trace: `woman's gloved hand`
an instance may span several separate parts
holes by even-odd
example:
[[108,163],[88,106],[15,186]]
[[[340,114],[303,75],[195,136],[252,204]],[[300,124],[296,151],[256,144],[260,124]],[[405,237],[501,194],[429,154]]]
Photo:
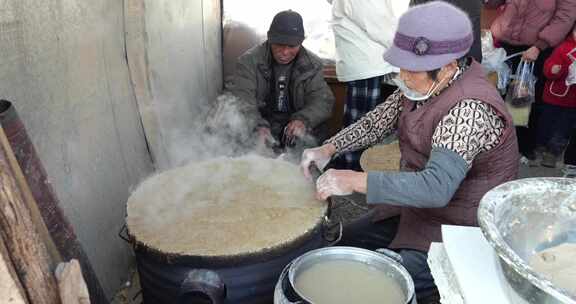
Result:
[[304,150],[302,154],[302,159],[300,164],[302,172],[307,179],[311,179],[311,175],[309,171],[309,167],[313,161],[319,169],[323,170],[330,160],[332,156],[336,151],[336,147],[332,144],[326,144],[319,147],[307,149]]
[[316,195],[319,200],[324,200],[333,195],[339,196],[352,194],[354,191],[364,193],[366,192],[367,174],[363,172],[358,172],[350,170],[338,170],[330,169],[319,177],[316,183],[317,193]]

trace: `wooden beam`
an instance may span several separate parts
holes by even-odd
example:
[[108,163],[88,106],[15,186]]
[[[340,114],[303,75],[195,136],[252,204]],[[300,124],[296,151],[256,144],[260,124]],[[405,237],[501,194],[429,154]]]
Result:
[[52,262],[47,248],[32,219],[31,213],[25,201],[25,197],[17,180],[17,175],[9,159],[14,159],[12,149],[7,143],[5,131],[0,127],[0,234],[4,242],[13,265],[30,303],[39,304],[60,304],[60,299],[55,278],[51,269]]
[[55,268],[58,263],[63,262],[62,257],[56,246],[44,221],[35,199],[18,162],[16,156],[13,152],[12,146],[3,129],[0,133],[0,144],[6,152],[6,158],[11,168],[18,187],[22,195],[23,200],[30,213],[31,218],[40,236],[47,248],[50,256],[51,268]]

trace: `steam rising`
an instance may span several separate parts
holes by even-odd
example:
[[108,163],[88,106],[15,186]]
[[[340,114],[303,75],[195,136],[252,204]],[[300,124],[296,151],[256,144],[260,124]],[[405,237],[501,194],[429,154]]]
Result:
[[219,157],[236,157],[249,154],[257,154],[270,156],[274,154],[270,148],[263,145],[258,145],[253,123],[247,120],[242,112],[244,107],[240,99],[229,93],[219,96],[213,105],[204,109],[203,113],[197,117],[193,123],[193,127],[187,130],[173,130],[169,132],[170,142],[175,143],[168,151],[173,167],[182,166],[192,161],[197,162]]
[[176,143],[167,148],[171,162],[171,167],[179,167],[189,163],[203,161],[218,157],[237,157],[251,154],[255,154],[267,157],[277,157],[297,164],[304,148],[316,146],[318,141],[311,135],[307,134],[300,138],[293,147],[285,148],[282,155],[277,155],[273,148],[258,141],[255,131],[255,122],[247,120],[245,113],[246,107],[242,100],[229,93],[219,96],[214,104],[203,111],[192,124],[192,128],[185,130],[180,129],[170,131],[168,135],[171,143]]
[[174,167],[154,175],[143,181],[131,195],[127,203],[127,225],[130,232],[139,242],[168,253],[191,255],[233,255],[280,247],[295,240],[317,225],[325,213],[326,206],[314,198],[314,185],[304,178],[296,164],[299,158],[303,145],[311,145],[316,141],[310,136],[303,138],[298,145],[280,157],[270,148],[263,144],[259,145],[254,123],[248,120],[243,113],[245,107],[241,100],[228,93],[218,97],[213,106],[207,109],[194,122],[189,130],[172,130],[170,141],[179,145],[169,147],[168,152]]
[[[134,201],[133,197],[139,192],[146,191],[151,193],[139,197],[152,197],[154,193],[161,192],[165,194],[161,200],[165,208],[186,209],[186,204],[201,204],[202,200],[195,199],[190,202],[190,193],[199,191],[209,195],[213,192],[218,193],[220,201],[238,202],[239,191],[234,192],[232,188],[223,188],[222,181],[233,179],[240,184],[250,184],[253,189],[270,188],[276,189],[274,195],[283,195],[288,198],[292,197],[298,202],[303,200],[301,196],[307,192],[294,189],[295,185],[306,184],[313,190],[313,185],[301,175],[296,165],[305,146],[313,146],[316,142],[312,136],[308,135],[300,139],[295,147],[289,148],[281,155],[263,143],[259,143],[258,136],[255,132],[255,122],[249,121],[244,113],[246,108],[242,100],[230,94],[220,95],[212,107],[207,107],[192,123],[189,129],[173,129],[169,134],[169,142],[177,144],[166,147],[171,164],[171,168],[162,168],[137,187],[129,200],[133,201],[133,205],[144,204],[141,200]],[[210,186],[202,187],[192,191],[196,184],[206,184],[207,180]],[[150,217],[149,221],[164,221],[163,216],[156,219]],[[313,191],[304,196],[313,200]],[[240,161],[245,168],[239,169],[236,163]],[[185,172],[174,179],[174,172]],[[284,204],[284,208],[293,208],[292,204]],[[169,187],[172,190],[168,193],[163,190]],[[279,172],[293,172],[287,175]],[[199,168],[204,168],[199,172],[194,172]],[[158,222],[157,227],[161,226]]]

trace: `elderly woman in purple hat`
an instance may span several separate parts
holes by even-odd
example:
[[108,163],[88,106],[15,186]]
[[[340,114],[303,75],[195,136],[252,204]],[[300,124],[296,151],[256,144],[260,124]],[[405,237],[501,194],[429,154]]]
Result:
[[487,191],[500,184],[516,178],[518,172],[519,154],[513,122],[498,92],[485,78],[485,73],[479,63],[466,56],[473,42],[472,25],[467,15],[459,9],[442,1],[435,1],[413,7],[400,18],[393,45],[384,55],[386,61],[398,67],[400,71],[396,81],[399,89],[376,108],[354,124],[344,129],[320,146],[303,152],[301,165],[306,176],[310,177],[308,167],[313,162],[323,168],[333,156],[378,144],[391,133],[397,132],[401,151],[401,172],[359,172],[348,170],[327,170],[317,181],[317,195],[321,200],[334,195],[345,195],[354,192],[366,193],[367,203],[382,206],[395,206],[400,208],[399,217],[388,219],[372,216],[352,224],[344,233],[344,244],[373,249],[386,246],[395,250],[403,257],[405,266],[414,279],[417,295],[421,299],[436,290],[426,260],[431,242],[442,242],[441,224],[477,226],[477,209],[480,199]]

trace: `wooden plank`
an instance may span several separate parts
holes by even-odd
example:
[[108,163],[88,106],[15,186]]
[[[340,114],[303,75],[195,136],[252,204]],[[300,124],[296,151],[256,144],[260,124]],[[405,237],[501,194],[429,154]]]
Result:
[[61,304],[56,281],[51,271],[52,260],[45,245],[34,223],[29,209],[26,203],[10,161],[11,149],[7,142],[4,130],[0,127],[0,234],[6,246],[9,255],[26,293],[29,302],[36,304]]
[[56,276],[58,283],[62,304],[90,304],[90,298],[87,287],[82,275],[81,267],[78,260],[74,259],[69,262],[59,264],[56,270]]
[[2,301],[12,304],[27,304],[29,303],[26,298],[26,294],[21,285],[19,279],[15,270],[11,262],[10,257],[2,239],[0,237],[0,303],[6,303]]

